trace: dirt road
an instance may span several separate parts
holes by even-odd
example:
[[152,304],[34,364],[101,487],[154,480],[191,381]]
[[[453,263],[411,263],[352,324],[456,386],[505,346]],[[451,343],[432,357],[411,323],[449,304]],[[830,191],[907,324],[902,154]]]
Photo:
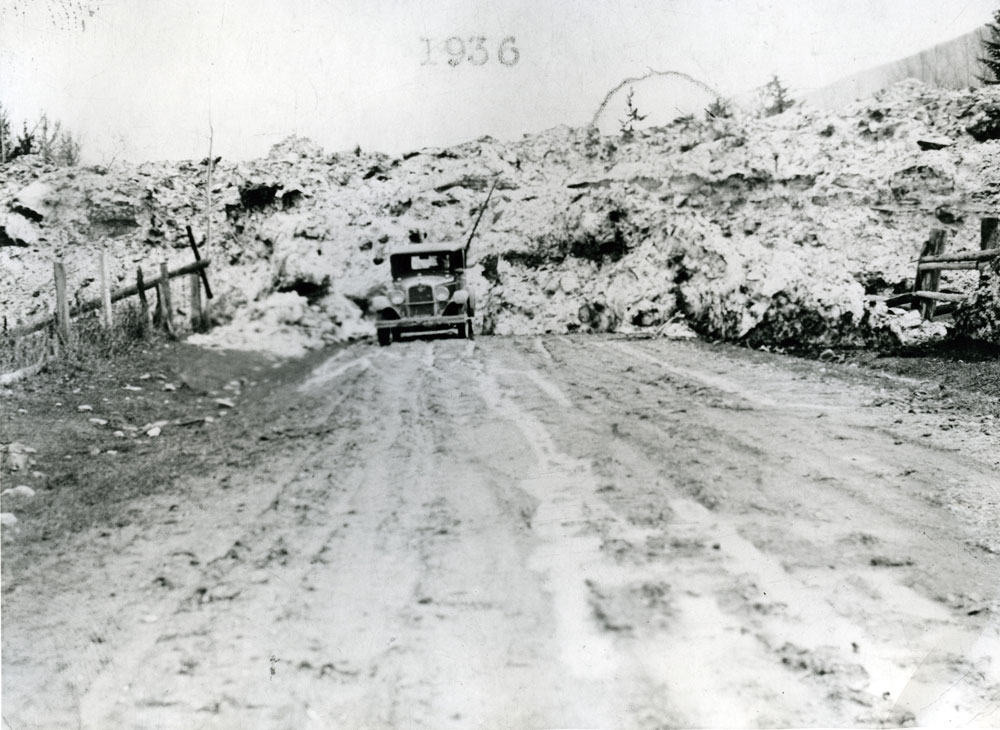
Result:
[[996,420],[962,423],[932,412],[913,413],[907,396],[926,386],[803,361],[697,343],[549,337],[412,341],[383,349],[359,344],[339,351],[281,395],[298,420],[296,432],[262,421],[258,436],[273,447],[265,464],[181,479],[168,493],[143,502],[141,522],[100,534],[84,533],[70,549],[33,567],[6,596],[3,617],[3,714],[6,728],[464,728],[929,725],[1000,727],[1000,485]]

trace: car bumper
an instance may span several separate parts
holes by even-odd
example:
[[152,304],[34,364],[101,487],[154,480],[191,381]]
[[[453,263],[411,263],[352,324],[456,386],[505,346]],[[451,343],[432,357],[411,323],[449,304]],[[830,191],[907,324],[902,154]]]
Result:
[[381,329],[435,329],[453,326],[466,323],[469,318],[467,314],[448,316],[418,317],[411,317],[395,319],[380,319],[376,321],[376,328]]

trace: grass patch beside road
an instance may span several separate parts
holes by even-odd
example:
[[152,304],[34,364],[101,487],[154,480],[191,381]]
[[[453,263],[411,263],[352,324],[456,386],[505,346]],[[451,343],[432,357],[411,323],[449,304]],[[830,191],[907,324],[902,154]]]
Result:
[[71,340],[67,345],[55,339],[54,327],[29,334],[0,334],[0,373],[8,373],[46,361],[60,360],[75,363],[86,368],[98,368],[111,359],[131,354],[138,343],[159,336],[138,308],[133,306],[119,306],[114,323],[110,328],[105,327],[96,312],[74,319]]
[[[234,459],[247,460],[254,455],[259,418],[246,404],[257,397],[258,386],[280,378],[274,359],[259,354],[209,352],[153,334],[148,339],[106,344],[80,357],[60,357],[50,360],[40,372],[0,390],[0,445],[7,451],[0,465],[0,491],[22,485],[35,491],[33,498],[16,493],[0,497],[0,510],[15,515],[17,523],[3,527],[5,583],[25,556],[43,550],[65,534],[89,528],[115,528],[130,524],[136,517],[128,507],[133,500],[168,490],[179,477],[209,470]],[[12,444],[28,447],[27,463],[13,471]]]

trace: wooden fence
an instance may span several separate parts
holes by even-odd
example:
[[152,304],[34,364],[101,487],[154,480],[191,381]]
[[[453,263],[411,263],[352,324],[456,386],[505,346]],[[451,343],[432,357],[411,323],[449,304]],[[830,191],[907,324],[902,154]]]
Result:
[[925,243],[918,261],[914,285],[911,292],[888,298],[885,302],[888,306],[904,306],[910,304],[914,309],[919,308],[924,319],[931,319],[951,313],[969,294],[939,291],[941,271],[960,270],[976,270],[980,272],[994,259],[1000,257],[1000,219],[990,217],[981,219],[980,251],[946,254],[945,250],[947,243],[947,231],[935,228]]
[[[53,267],[56,308],[54,313],[17,327],[8,329],[4,318],[3,334],[10,336],[27,335],[55,325],[59,338],[67,344],[72,338],[72,318],[100,309],[103,325],[110,327],[114,322],[113,303],[134,296],[139,298],[143,319],[159,324],[172,337],[175,333],[170,280],[187,275],[189,286],[191,327],[198,332],[208,327],[208,311],[202,299],[202,287],[208,300],[213,297],[207,275],[211,260],[201,256],[189,225],[186,232],[196,261],[170,271],[164,261],[159,266],[159,275],[147,278],[143,274],[141,266],[137,267],[135,284],[111,291],[108,259],[106,251],[101,251],[99,257],[99,280],[101,291],[100,297],[70,306],[67,294],[67,278],[64,263],[55,261]],[[145,292],[152,289],[157,291],[156,309],[151,312]]]

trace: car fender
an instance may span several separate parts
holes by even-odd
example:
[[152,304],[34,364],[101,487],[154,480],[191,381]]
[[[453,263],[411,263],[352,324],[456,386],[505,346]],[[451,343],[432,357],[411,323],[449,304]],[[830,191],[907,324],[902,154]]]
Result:
[[468,290],[461,289],[456,291],[452,297],[451,301],[456,304],[461,305],[465,305],[470,299],[470,294]]
[[376,311],[380,311],[385,309],[392,308],[392,306],[387,296],[381,295],[377,295],[372,299],[371,306],[372,310]]

